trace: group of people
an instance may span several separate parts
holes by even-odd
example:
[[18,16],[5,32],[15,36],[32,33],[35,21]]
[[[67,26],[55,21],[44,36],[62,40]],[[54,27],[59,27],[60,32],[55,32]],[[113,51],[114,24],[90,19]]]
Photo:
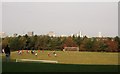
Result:
[[[57,56],[57,55],[55,51],[53,51],[53,54],[56,58]],[[48,54],[49,58],[51,55],[49,52]]]
[[[36,56],[38,55],[36,51],[34,50],[26,50],[26,53],[30,53]],[[18,54],[20,55],[20,54],[24,53],[24,50],[18,50]],[[52,54],[56,57],[57,57],[57,55],[55,51],[54,50]],[[48,54],[49,58],[51,55],[50,51]],[[41,51],[43,52],[45,51],[43,50]],[[40,53],[40,50],[38,50],[39,51]]]
[[[26,53],[30,53],[30,51],[31,51],[31,54],[35,54],[33,55],[37,56],[37,52],[34,51],[36,50],[30,50],[26,50]],[[20,55],[21,54],[25,52],[22,50],[18,50],[18,54]]]
[[[7,63],[10,59],[10,57],[11,51],[10,53],[10,48],[7,44],[6,46],[2,51],[2,53],[5,53],[6,57],[6,58]],[[37,56],[37,52],[34,51],[36,50],[31,50],[31,54],[35,54],[33,55]],[[18,50],[18,53],[19,55],[23,53],[23,51],[22,50]],[[57,55],[55,51],[53,51],[53,54],[56,58],[57,56]],[[51,55],[51,53],[48,53],[49,58]],[[27,53],[30,53],[30,50],[27,50]],[[44,52],[43,50],[42,52]]]
[[36,52],[33,50],[31,50],[31,54],[35,54],[33,55],[37,56],[37,52]]
[[[29,53],[32,52],[30,53],[36,56],[38,55],[36,51],[35,53],[35,50],[26,50],[26,53]],[[25,52],[23,50],[19,50],[18,52],[19,56],[21,54]],[[55,51],[54,50],[52,54],[56,57],[57,57],[57,55]],[[50,51],[48,54],[49,58],[51,55]],[[40,50],[37,51],[40,52]],[[44,50],[41,51],[44,52]]]

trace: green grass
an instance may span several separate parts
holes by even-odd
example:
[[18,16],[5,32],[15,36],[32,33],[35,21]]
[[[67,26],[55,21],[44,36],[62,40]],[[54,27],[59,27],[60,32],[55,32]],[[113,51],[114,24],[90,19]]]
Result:
[[8,62],[3,62],[3,66],[2,69],[3,67],[3,72],[118,72],[118,66],[116,65],[85,65],[81,64],[83,65],[73,64],[56,64],[42,63],[29,63],[23,62],[25,63],[18,62],[20,63],[16,62],[18,63],[14,62],[10,62],[6,63]]
[[[118,63],[118,55],[119,53],[102,52],[85,52],[71,51],[65,51],[67,52],[60,51],[56,51],[57,55],[57,57],[54,57],[53,53],[52,55],[52,51],[46,51],[42,52],[38,52],[38,56],[36,58],[36,56],[31,54],[31,53],[29,54],[25,52],[21,55],[17,55],[19,54],[16,52],[12,52],[11,55],[11,59],[29,59],[44,60],[52,60],[60,62],[58,63],[71,64],[103,64],[101,65],[106,64],[104,65],[108,64],[117,65]],[[51,57],[47,57],[49,56],[46,54],[51,53]],[[4,54],[3,57],[5,56]]]
[[[118,72],[118,55],[119,53],[102,52],[86,52],[70,51],[65,51],[67,52],[60,51],[56,51],[57,55],[57,57],[54,57],[54,56],[51,51],[38,52],[38,56],[36,57],[37,56],[30,54],[32,53],[28,54],[25,51],[22,55],[18,55],[18,54],[16,51],[11,53],[11,62],[6,62],[4,57],[6,56],[3,53],[2,58],[3,56],[2,68],[3,72]],[[45,60],[52,60],[60,62],[56,64],[45,63],[29,62],[15,62],[15,59],[28,59]],[[48,57],[47,53],[51,53],[51,57]],[[120,68],[120,65],[119,66]]]

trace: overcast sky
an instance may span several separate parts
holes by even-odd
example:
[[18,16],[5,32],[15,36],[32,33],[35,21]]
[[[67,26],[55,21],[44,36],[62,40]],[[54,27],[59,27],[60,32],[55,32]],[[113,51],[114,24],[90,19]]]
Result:
[[66,35],[70,35],[76,33],[77,33],[80,31],[82,31],[83,35],[94,36],[98,36],[98,32],[102,32],[102,35],[107,36],[114,36],[118,35],[118,9],[117,2],[3,2],[2,7],[2,31],[6,32],[8,34],[18,33],[19,34],[27,33],[29,31],[34,31],[36,35],[37,34],[45,34],[49,32],[49,31],[53,31],[58,35],[64,34]]

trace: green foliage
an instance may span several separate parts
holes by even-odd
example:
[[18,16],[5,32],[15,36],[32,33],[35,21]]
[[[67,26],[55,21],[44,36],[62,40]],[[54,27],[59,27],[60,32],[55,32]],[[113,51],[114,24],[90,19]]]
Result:
[[72,37],[67,37],[65,41],[64,40],[64,45],[66,45],[68,47],[73,47],[77,46],[75,42],[73,41]]
[[85,44],[85,47],[87,51],[89,51],[93,50],[94,40],[90,39],[89,38]]
[[43,50],[41,49],[48,50],[62,50],[65,46],[70,47],[79,47],[80,52],[81,50],[88,51],[120,51],[119,48],[120,50],[120,38],[117,36],[113,38],[111,37],[103,38],[99,38],[95,37],[91,38],[85,37],[87,36],[81,37],[79,36],[77,37],[73,35],[73,37],[51,37],[46,35],[42,35],[36,36],[38,35],[32,36],[28,36],[27,34],[23,36],[14,37],[10,37],[2,38],[2,40],[0,42],[2,42],[2,48],[4,48],[8,43],[11,49],[12,50],[25,49],[29,49],[33,48],[37,50],[38,49]]
[[19,38],[18,38],[14,37],[16,38],[11,38],[10,43],[9,44],[12,50],[16,50],[20,48],[20,45]]
[[107,48],[108,47],[106,43],[105,45],[104,41],[102,44],[101,42],[99,46],[100,50],[101,51],[105,51]]
[[80,47],[82,40],[82,38],[80,36],[76,37],[75,38],[73,34],[73,39],[75,43],[76,43],[79,48],[80,51]]
[[116,36],[114,39],[118,44],[118,48],[120,52],[120,37]]

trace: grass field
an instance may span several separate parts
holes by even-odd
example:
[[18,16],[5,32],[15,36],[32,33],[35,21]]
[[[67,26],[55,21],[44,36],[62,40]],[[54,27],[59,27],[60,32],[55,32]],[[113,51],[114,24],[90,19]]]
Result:
[[[65,51],[67,52],[60,51],[56,51],[57,57],[54,56],[52,51],[47,51],[41,52],[43,51],[38,52],[38,56],[36,56],[30,53],[29,54],[24,51],[24,53],[20,55],[18,55],[17,51],[13,52],[12,51],[11,56],[12,62],[5,62],[4,59],[5,54],[4,56],[4,54],[2,55],[3,59],[3,72],[10,72],[8,71],[15,72],[21,72],[19,71],[26,72],[45,72],[43,71],[50,72],[117,72],[118,70],[118,55],[119,53],[102,52],[86,52],[70,51]],[[44,60],[49,60],[58,61],[58,63],[56,64],[45,63],[29,62],[17,62],[16,64],[15,59],[27,59]],[[48,53],[51,53],[51,55],[49,58]]]
[[116,65],[86,65],[84,64],[85,65],[82,64],[77,65],[79,64],[57,64],[43,63],[29,63],[23,62],[25,63],[17,62],[19,63],[13,62],[8,62],[10,63],[3,62],[3,67],[2,68],[3,72],[118,72],[118,66]]
[[[38,51],[38,55],[37,58],[34,54],[33,56],[30,52],[29,54],[24,51],[25,52],[21,55],[18,55],[17,51],[13,52],[11,54],[11,59],[31,59],[46,60],[52,60],[60,62],[58,63],[71,64],[103,64],[101,65],[105,64],[109,64],[116,65],[118,64],[118,53],[113,53],[107,52],[109,53],[103,52],[85,52],[71,51],[65,51],[67,52],[60,51],[56,51],[57,57],[54,57],[53,52],[54,51],[47,51],[41,52],[43,51],[39,52]],[[48,57],[48,53],[51,53],[50,57]]]

